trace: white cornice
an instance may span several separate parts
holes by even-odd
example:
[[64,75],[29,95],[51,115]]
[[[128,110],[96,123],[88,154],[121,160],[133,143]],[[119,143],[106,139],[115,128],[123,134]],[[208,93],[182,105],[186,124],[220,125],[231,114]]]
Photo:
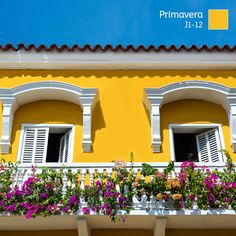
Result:
[[193,70],[204,70],[208,69],[215,70],[236,70],[236,52],[202,52],[192,51],[168,52],[164,51],[156,52],[106,52],[98,51],[94,52],[84,51],[82,52],[78,50],[64,52],[52,51],[47,51],[43,50],[39,52],[34,50],[28,51],[22,49],[17,51],[0,51],[0,69],[51,69],[62,70],[66,69],[91,70],[170,70],[190,69]]

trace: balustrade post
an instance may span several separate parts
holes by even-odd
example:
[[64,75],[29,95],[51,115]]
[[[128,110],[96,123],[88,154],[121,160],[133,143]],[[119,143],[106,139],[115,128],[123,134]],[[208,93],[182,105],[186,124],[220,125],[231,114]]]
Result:
[[62,194],[65,195],[66,194],[67,186],[67,178],[65,173],[63,172],[62,182],[63,182]]

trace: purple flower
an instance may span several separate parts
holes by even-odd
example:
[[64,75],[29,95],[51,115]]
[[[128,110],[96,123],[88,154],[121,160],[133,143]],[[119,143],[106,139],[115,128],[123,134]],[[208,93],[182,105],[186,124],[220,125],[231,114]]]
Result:
[[208,176],[204,179],[204,184],[208,190],[210,190],[214,188],[216,184],[218,177],[217,175],[213,174],[212,174]]
[[168,201],[169,198],[167,194],[163,194],[162,196],[163,200]]
[[183,203],[181,202],[180,201],[177,205],[177,207],[178,209],[183,208]]
[[98,205],[94,205],[92,208],[92,211],[97,212],[99,212],[100,209]]
[[184,169],[189,168],[193,170],[196,166],[193,162],[186,161],[181,164],[181,168]]
[[109,180],[106,185],[108,191],[111,191],[109,190],[115,189],[115,186],[113,182]]
[[25,216],[27,219],[30,219],[33,213],[33,210],[28,210]]
[[31,194],[31,190],[28,189],[25,191],[25,195],[29,196]]
[[186,176],[187,178],[186,173],[182,172],[180,172],[178,177],[181,184],[184,184],[186,180]]
[[11,193],[8,192],[6,195],[6,200],[12,199],[10,198],[12,197]]
[[103,214],[104,213],[107,215],[111,215],[112,211],[110,207],[107,203],[104,203],[102,207]]
[[22,191],[18,189],[15,190],[15,195],[17,196],[21,196],[22,195]]
[[224,202],[228,202],[228,203],[232,201],[232,198],[226,197],[224,198]]
[[72,195],[69,200],[69,204],[68,202],[69,205],[78,204],[79,202],[76,195]]
[[40,193],[39,196],[40,198],[44,199],[48,198],[48,194],[44,193]]
[[102,206],[102,210],[103,210],[109,207],[110,206],[106,203],[105,202]]
[[53,205],[49,205],[47,206],[47,210],[50,212],[54,212],[52,211],[56,210],[57,207],[54,203]]
[[32,176],[34,177],[29,177],[23,184],[23,185],[22,189],[25,190],[30,186],[40,181],[40,179],[36,177]]
[[52,188],[52,184],[47,184],[45,187],[45,189],[51,189]]
[[233,188],[236,188],[236,182],[232,182],[231,184]]
[[67,206],[61,210],[64,212],[68,212],[70,208],[71,207]]
[[15,204],[11,204],[8,206],[6,206],[6,211],[11,211],[9,212],[13,211],[16,211],[16,207]]
[[195,200],[195,195],[194,194],[190,194],[190,196],[189,194],[187,198],[193,201]]
[[112,193],[109,191],[105,191],[104,193],[104,197],[108,198],[112,196]]
[[22,202],[24,203],[20,203],[21,206],[28,210],[32,209],[32,205],[28,203]]
[[96,180],[96,185],[98,189],[99,190],[103,189],[102,188],[101,182],[98,180],[97,182]]
[[106,211],[106,215],[110,216],[112,212],[113,211],[109,208],[107,208]]
[[121,196],[123,197],[119,197],[118,200],[119,204],[121,204],[129,199],[126,199],[128,198]]
[[90,208],[86,207],[84,207],[83,206],[82,211],[84,215],[89,215],[90,213]]
[[213,193],[209,193],[208,198],[210,205],[210,206],[214,206],[215,204],[216,199],[214,194]]

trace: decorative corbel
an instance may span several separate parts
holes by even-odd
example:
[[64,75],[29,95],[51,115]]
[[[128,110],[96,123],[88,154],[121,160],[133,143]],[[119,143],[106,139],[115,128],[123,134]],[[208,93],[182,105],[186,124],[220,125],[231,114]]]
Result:
[[153,93],[153,89],[145,89],[144,99],[144,103],[146,107],[150,114],[151,128],[151,142],[152,142],[151,146],[154,153],[159,152],[160,152],[161,144],[160,125],[160,109],[161,101],[163,100],[163,96],[157,95]]
[[92,146],[91,132],[92,126],[92,110],[94,106],[95,102],[96,92],[91,94],[80,95],[80,102],[82,106],[83,110],[83,132],[82,143],[83,151],[86,152],[91,152]]

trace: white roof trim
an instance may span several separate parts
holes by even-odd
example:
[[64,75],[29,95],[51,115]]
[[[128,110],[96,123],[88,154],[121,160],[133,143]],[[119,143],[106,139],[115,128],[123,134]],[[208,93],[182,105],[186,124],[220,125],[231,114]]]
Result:
[[0,69],[43,69],[50,70],[48,69],[65,70],[69,69],[88,70],[167,70],[171,69],[176,70],[188,69],[195,70],[204,70],[208,69],[215,70],[232,70],[236,69],[236,53],[232,52],[195,52],[197,51],[190,52],[186,51],[180,52],[115,52],[104,52],[100,51],[96,52],[80,51],[76,50],[71,52],[43,51],[38,52],[34,50],[28,51],[21,49],[17,51],[0,51]]

